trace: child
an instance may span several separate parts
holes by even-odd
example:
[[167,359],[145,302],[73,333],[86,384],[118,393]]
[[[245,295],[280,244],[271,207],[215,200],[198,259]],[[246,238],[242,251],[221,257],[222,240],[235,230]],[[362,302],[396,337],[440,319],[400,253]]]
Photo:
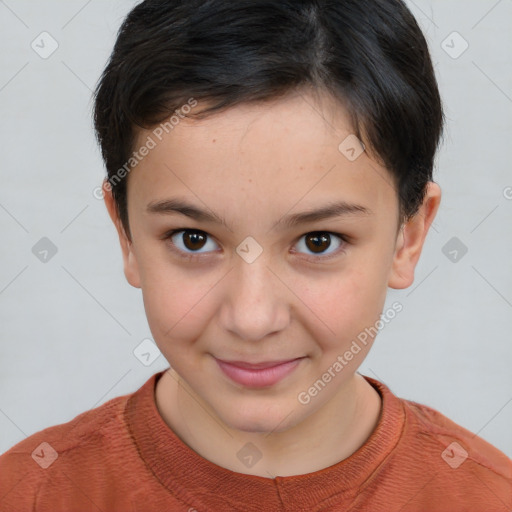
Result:
[[128,283],[142,290],[147,318],[156,344],[171,367],[152,376],[140,389],[23,440],[0,457],[0,511],[346,511],[506,511],[512,508],[512,461],[487,442],[427,406],[396,397],[383,382],[357,373],[383,321],[401,312],[400,302],[383,312],[387,288],[409,288],[427,233],[440,205],[441,189],[432,180],[433,161],[443,129],[444,114],[426,42],[413,16],[400,0],[241,0],[146,0],[132,10],[122,26],[111,58],[96,91],[95,126],[109,176],[102,184],[106,207],[118,231]]

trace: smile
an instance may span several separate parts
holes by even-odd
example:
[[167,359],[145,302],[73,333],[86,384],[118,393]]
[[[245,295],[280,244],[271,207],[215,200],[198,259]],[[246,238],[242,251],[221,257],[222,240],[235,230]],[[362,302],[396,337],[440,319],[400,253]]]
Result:
[[233,381],[244,386],[254,388],[260,388],[272,386],[283,379],[288,375],[293,372],[303,358],[298,358],[290,360],[255,363],[248,363],[240,361],[224,361],[214,358],[223,373]]

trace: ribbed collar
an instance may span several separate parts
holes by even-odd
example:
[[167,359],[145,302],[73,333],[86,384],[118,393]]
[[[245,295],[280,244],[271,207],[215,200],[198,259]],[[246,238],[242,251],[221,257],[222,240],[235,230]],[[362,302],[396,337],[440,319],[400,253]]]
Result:
[[143,386],[129,397],[124,412],[127,424],[141,457],[157,478],[172,494],[192,507],[219,510],[230,508],[250,512],[289,510],[314,510],[321,503],[336,495],[347,493],[347,498],[355,494],[397,444],[402,431],[404,420],[404,411],[401,401],[382,383],[370,377],[363,376],[378,392],[382,400],[381,414],[377,426],[364,445],[349,457],[334,465],[308,474],[271,478],[242,474],[221,467],[202,457],[181,441],[163,420],[157,408],[155,398],[155,385],[166,369],[149,378]]

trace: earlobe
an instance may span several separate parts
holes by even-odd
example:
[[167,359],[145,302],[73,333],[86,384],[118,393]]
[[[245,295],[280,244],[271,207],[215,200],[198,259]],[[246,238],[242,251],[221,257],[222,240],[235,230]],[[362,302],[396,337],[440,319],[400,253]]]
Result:
[[119,216],[115,201],[112,194],[112,189],[109,182],[105,179],[102,185],[104,200],[109,215],[117,230],[122,252],[125,276],[130,285],[137,288],[141,288],[139,270],[137,260],[133,248],[133,244],[127,236]]
[[441,191],[440,186],[433,182],[429,182],[427,188],[424,200],[417,213],[403,225],[398,235],[388,286],[395,289],[401,289],[409,287],[414,282],[414,271],[420,256],[429,229],[437,213],[441,198]]

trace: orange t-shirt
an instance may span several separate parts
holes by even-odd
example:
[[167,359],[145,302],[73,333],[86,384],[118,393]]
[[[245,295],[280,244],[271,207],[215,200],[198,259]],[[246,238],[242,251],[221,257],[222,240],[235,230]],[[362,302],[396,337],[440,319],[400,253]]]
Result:
[[429,407],[396,397],[383,382],[364,376],[382,397],[382,408],[378,425],[364,445],[348,458],[330,467],[304,475],[268,478],[233,472],[206,460],[182,442],[167,425],[159,414],[155,400],[155,384],[163,372],[158,372],[134,393],[115,398],[96,408],[79,415],[70,422],[45,429],[23,440],[0,457],[0,512],[115,511],[132,512],[155,511],[180,512],[369,511],[374,512],[447,511],[495,512],[512,510],[512,461],[496,448]]

